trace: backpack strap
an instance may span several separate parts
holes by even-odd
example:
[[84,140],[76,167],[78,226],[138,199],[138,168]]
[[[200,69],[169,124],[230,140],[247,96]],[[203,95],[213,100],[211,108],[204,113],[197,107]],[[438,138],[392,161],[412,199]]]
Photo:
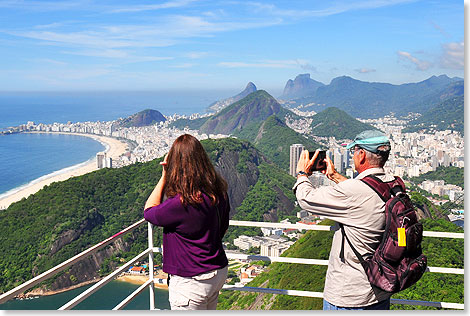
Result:
[[384,202],[387,202],[390,198],[391,197],[390,192],[390,186],[386,183],[379,179],[377,176],[373,175],[369,175],[359,180],[366,184],[378,194]]
[[341,229],[342,234],[343,238],[340,254],[340,257],[343,263],[345,261],[344,258],[344,239],[348,240],[347,241],[354,253],[356,255],[366,272],[367,270],[367,266],[365,261],[360,253],[356,250],[347,236],[344,229],[344,225],[340,223],[338,223]]
[[366,184],[378,194],[385,203],[393,196],[395,196],[400,193],[405,191],[405,186],[402,179],[396,176],[394,180],[387,182],[383,181],[374,175],[369,175],[359,180]]
[[[369,175],[359,180],[367,185],[378,194],[385,203],[390,199],[392,195],[394,196],[401,192],[404,192],[405,187],[403,182],[400,177],[395,176],[395,179],[389,182],[385,182],[381,180],[381,179],[374,175]],[[365,269],[365,261],[356,249],[355,249],[345,233],[344,226],[343,224],[339,223],[342,233],[342,243],[340,253],[340,257],[343,263],[344,261],[344,240],[347,240],[351,248],[360,261]]]

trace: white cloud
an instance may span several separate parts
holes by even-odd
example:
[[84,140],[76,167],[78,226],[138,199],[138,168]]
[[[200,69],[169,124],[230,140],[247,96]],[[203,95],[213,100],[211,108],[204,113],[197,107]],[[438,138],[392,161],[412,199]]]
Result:
[[183,63],[181,64],[176,65],[172,66],[168,66],[171,68],[179,68],[177,69],[191,68],[195,65],[191,63]]
[[186,57],[192,59],[199,59],[207,56],[208,54],[208,52],[189,52],[183,55]]
[[163,3],[159,4],[143,5],[137,5],[115,9],[114,9],[109,12],[114,13],[127,13],[132,12],[151,11],[165,9],[183,7],[196,1],[198,0],[178,0],[176,1],[170,1]]
[[365,68],[361,68],[359,69],[355,69],[356,72],[361,73],[363,74],[368,73],[376,72],[376,69]]
[[299,68],[315,72],[318,70],[306,60],[298,59],[293,60],[266,60],[258,62],[222,62],[218,63],[219,66],[229,68],[293,68],[291,69]]
[[94,57],[100,57],[118,59],[126,59],[126,63],[139,62],[160,61],[167,60],[171,60],[175,58],[173,57],[146,56],[138,56],[123,50],[111,49],[106,49],[102,50],[87,50],[75,51],[62,51],[62,53],[73,55],[85,56]]
[[441,67],[451,69],[464,70],[464,41],[461,42],[455,42],[451,43],[443,44],[443,53],[441,59]]
[[417,70],[424,71],[430,68],[431,67],[431,63],[427,61],[421,60],[413,56],[408,52],[398,51],[397,53],[401,59],[407,60],[415,64]]
[[[417,0],[374,0],[372,1],[353,1],[337,2],[322,9],[303,10],[281,9],[271,4],[265,4],[257,2],[248,2],[247,4],[255,8],[258,13],[267,13],[278,16],[298,18],[313,17],[324,17],[344,13],[350,11],[359,10],[374,9],[383,7],[392,6],[404,3],[414,2]],[[319,2],[322,3],[331,3],[329,2]]]

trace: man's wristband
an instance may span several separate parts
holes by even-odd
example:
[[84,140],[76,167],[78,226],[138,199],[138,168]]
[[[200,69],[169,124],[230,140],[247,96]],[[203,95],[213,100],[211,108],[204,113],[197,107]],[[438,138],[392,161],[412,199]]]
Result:
[[308,174],[306,172],[302,171],[298,171],[297,173],[297,177],[301,175],[304,175],[308,177]]

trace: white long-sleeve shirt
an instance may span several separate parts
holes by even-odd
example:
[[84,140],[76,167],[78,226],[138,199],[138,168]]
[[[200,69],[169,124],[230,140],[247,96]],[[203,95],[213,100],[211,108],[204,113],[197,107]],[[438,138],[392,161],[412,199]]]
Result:
[[[358,252],[366,258],[372,255],[382,239],[385,225],[385,204],[378,194],[367,185],[358,179],[373,174],[384,181],[393,181],[393,176],[387,176],[382,168],[371,168],[364,171],[354,179],[349,179],[332,186],[325,186],[315,189],[307,177],[299,177],[293,188],[299,204],[302,209],[327,218],[343,224],[346,234]],[[337,225],[331,248],[323,296],[325,300],[334,305],[341,307],[364,307],[388,299],[390,294],[372,287],[360,262],[350,247],[347,241],[344,242],[344,263],[340,258],[340,254],[343,238],[341,231]]]

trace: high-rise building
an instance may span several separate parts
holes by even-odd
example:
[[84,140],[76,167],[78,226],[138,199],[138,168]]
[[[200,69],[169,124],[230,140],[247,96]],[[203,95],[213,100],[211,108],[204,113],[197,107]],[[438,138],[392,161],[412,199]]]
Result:
[[106,153],[99,153],[96,155],[97,161],[97,167],[98,169],[105,168],[112,168],[112,158],[106,156]]
[[334,166],[336,170],[340,173],[344,172],[343,171],[343,157],[339,149],[337,148],[335,148],[334,151]]
[[105,167],[105,154],[103,153],[99,153],[96,155],[97,161],[97,168],[100,169]]
[[301,154],[305,147],[301,144],[294,144],[290,146],[290,163],[289,174],[295,177],[296,176],[296,172],[297,164]]

